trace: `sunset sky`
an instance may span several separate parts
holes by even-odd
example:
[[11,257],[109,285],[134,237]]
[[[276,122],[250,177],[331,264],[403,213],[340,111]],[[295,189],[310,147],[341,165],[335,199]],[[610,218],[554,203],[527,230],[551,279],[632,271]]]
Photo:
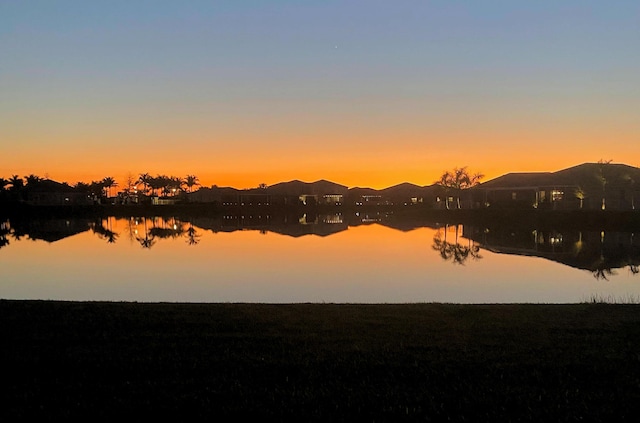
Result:
[[127,174],[197,175],[202,184],[245,188],[295,179],[312,181],[323,178],[349,186],[385,187],[406,181],[421,185],[432,184],[444,170],[464,165],[490,179],[511,171],[552,171],[600,159],[640,166],[640,1],[425,1],[328,0],[304,1],[63,1],[0,1],[0,177],[33,174],[71,183],[115,177],[122,185]]

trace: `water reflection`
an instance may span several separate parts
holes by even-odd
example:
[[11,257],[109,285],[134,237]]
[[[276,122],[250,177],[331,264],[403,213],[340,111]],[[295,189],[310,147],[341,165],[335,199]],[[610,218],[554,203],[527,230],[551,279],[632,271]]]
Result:
[[542,229],[527,225],[481,226],[437,223],[414,218],[400,218],[389,213],[376,212],[369,214],[364,213],[344,214],[340,213],[326,214],[277,215],[269,214],[235,214],[207,217],[188,217],[168,216],[119,218],[111,217],[88,219],[21,219],[0,221],[0,249],[9,246],[13,241],[30,240],[40,240],[53,243],[88,231],[108,244],[116,244],[124,238],[136,243],[143,249],[151,249],[165,240],[183,240],[189,246],[200,245],[204,231],[215,234],[242,231],[256,231],[261,234],[274,233],[296,238],[309,236],[326,237],[363,225],[380,225],[402,231],[409,231],[423,227],[435,229],[431,247],[443,260],[458,265],[462,265],[483,259],[482,250],[497,254],[538,257],[590,272],[598,280],[608,280],[622,269],[627,269],[629,274],[636,275],[640,272],[640,240],[631,232],[546,228]]
[[[470,258],[474,260],[478,260],[482,258],[480,254],[480,247],[470,238],[467,239],[467,245],[464,245],[459,242],[459,235],[461,235],[463,225],[446,225],[442,228],[439,228],[433,239],[432,249],[439,252],[441,258],[445,261],[452,261],[453,263],[462,265]],[[452,228],[455,234],[455,238],[453,242],[447,241],[447,236],[450,231]]]
[[551,229],[541,230],[528,227],[510,227],[506,226],[489,228],[471,227],[466,227],[465,236],[477,242],[481,248],[495,253],[537,257],[548,259],[571,267],[588,271],[598,280],[607,280],[617,274],[616,269],[628,268],[629,272],[634,275],[639,273],[640,255],[640,243],[633,232],[604,231],[568,229],[563,230]]

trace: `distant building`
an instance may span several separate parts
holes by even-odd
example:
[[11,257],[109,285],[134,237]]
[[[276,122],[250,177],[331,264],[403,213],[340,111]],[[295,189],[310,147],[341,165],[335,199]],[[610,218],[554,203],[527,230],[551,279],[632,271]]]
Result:
[[63,184],[49,179],[45,179],[24,188],[24,199],[27,204],[35,206],[54,206],[87,205],[93,204],[93,201],[87,193],[80,192],[76,189],[66,184]]
[[581,209],[634,210],[640,198],[640,169],[622,164],[587,163],[555,172],[519,173],[510,173],[482,184],[473,189],[475,199],[481,198],[485,207],[513,208],[572,209]]

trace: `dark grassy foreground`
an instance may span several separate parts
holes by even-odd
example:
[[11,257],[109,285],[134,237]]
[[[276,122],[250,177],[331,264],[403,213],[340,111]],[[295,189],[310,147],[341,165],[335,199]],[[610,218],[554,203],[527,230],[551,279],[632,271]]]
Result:
[[275,420],[366,421],[440,420],[469,421],[622,421],[635,419],[640,409],[640,305],[591,304],[567,305],[310,305],[80,303],[13,301],[0,301],[2,383],[3,389],[0,421],[13,421],[30,417],[49,420],[83,415],[95,420],[168,418],[174,420],[206,419],[237,420],[244,416],[265,416]]

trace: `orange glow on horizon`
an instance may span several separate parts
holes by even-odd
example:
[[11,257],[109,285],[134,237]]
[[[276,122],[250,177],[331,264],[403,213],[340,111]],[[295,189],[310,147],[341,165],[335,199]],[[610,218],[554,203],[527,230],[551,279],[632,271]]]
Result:
[[[15,174],[22,176],[32,174],[71,184],[100,180],[107,176],[113,177],[122,189],[129,173],[136,179],[142,173],[185,177],[190,174],[198,177],[201,186],[229,186],[241,189],[257,187],[261,183],[271,185],[296,179],[308,182],[324,179],[350,187],[368,187],[380,189],[406,182],[422,186],[433,184],[444,171],[457,167],[467,166],[470,171],[484,174],[483,182],[511,172],[541,172],[556,171],[586,162],[595,162],[601,159],[638,166],[640,148],[632,132],[617,136],[615,143],[607,142],[608,136],[600,131],[590,134],[561,131],[553,138],[547,129],[529,133],[480,133],[436,131],[428,137],[423,131],[404,131],[396,143],[390,134],[350,134],[339,138],[328,132],[299,141],[288,132],[281,133],[281,139],[272,134],[259,141],[251,138],[222,147],[199,138],[185,139],[172,149],[168,140],[181,138],[167,133],[154,148],[128,140],[129,147],[123,147],[124,141],[98,154],[81,147],[81,141],[69,142],[61,149],[17,149],[11,159],[0,158],[0,177],[7,179]],[[567,139],[581,139],[584,143],[568,142]],[[132,154],[122,153],[133,149]]]

